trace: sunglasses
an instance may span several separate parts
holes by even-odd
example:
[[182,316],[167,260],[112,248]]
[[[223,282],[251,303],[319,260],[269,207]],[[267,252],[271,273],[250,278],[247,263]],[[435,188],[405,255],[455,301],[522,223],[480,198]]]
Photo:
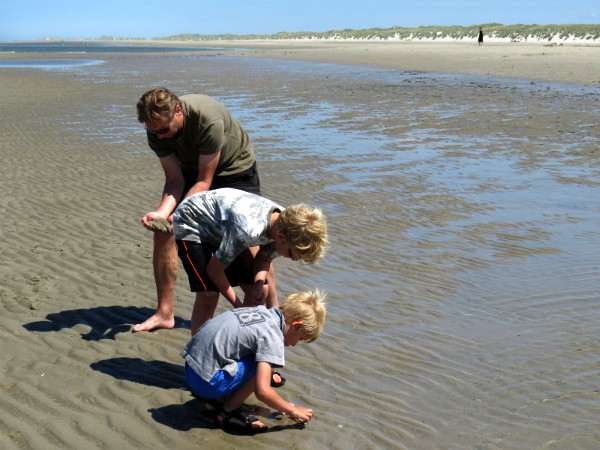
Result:
[[173,122],[174,115],[169,121],[168,125],[165,127],[155,130],[149,130],[147,126],[145,127],[146,131],[154,135],[159,135],[166,134],[170,131],[170,127],[172,120]]
[[169,126],[159,129],[155,130],[151,130],[146,127],[145,126],[146,131],[154,135],[160,135],[168,133],[170,130],[170,123],[169,121]]

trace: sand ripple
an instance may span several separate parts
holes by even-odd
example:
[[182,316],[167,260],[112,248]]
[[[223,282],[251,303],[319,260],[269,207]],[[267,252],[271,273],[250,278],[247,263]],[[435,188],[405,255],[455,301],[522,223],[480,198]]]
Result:
[[[299,289],[318,287],[329,293],[329,323],[320,342],[288,351],[284,397],[314,407],[316,416],[305,431],[290,429],[286,421],[269,422],[285,430],[255,437],[251,444],[266,448],[325,449],[597,448],[600,443],[597,427],[599,358],[599,214],[597,134],[599,91],[592,89],[524,82],[392,72],[339,66],[243,59],[245,58],[114,57],[102,65],[43,73],[24,69],[0,73],[6,93],[2,148],[5,168],[2,174],[0,296],[3,308],[1,448],[237,448],[250,440],[217,430],[185,388],[179,351],[187,340],[192,300],[184,275],[177,281],[177,329],[134,336],[129,327],[150,315],[154,307],[150,236],[138,223],[140,215],[152,209],[161,187],[161,171],[155,157],[147,151],[141,127],[135,121],[134,101],[152,84],[168,84],[176,91],[202,91],[220,98],[245,125],[255,142],[265,194],[284,205],[299,201],[322,207],[330,220],[331,247],[325,260],[313,268],[278,260],[277,269],[281,297]],[[251,402],[259,415],[269,413]]]

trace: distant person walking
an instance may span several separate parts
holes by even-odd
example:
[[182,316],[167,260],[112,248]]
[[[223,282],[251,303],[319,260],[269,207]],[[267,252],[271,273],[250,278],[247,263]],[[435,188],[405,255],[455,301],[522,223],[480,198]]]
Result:
[[483,31],[481,26],[479,29],[478,41],[478,45],[481,46],[483,43]]

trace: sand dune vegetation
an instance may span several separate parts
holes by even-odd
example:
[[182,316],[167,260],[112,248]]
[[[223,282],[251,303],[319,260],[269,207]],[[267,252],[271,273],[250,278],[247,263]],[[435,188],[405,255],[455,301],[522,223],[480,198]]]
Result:
[[471,26],[424,26],[413,28],[407,28],[396,26],[389,28],[382,28],[333,30],[322,32],[312,32],[308,31],[288,32],[284,31],[273,34],[223,34],[219,35],[185,34],[156,38],[160,40],[188,41],[207,40],[255,40],[270,39],[274,40],[285,39],[347,39],[370,40],[453,40],[476,39],[479,27],[483,27],[487,36],[497,39],[510,41],[523,39],[544,40],[550,42],[557,39],[582,41],[591,43],[600,42],[600,24],[527,25],[523,24],[507,25],[495,23],[484,23]]

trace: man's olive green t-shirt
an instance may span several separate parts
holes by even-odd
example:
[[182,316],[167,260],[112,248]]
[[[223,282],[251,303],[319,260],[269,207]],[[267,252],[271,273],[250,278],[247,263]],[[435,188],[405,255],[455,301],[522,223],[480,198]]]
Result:
[[221,103],[209,96],[197,94],[188,94],[180,97],[184,118],[183,132],[177,138],[161,139],[151,133],[147,133],[149,146],[160,158],[175,153],[183,169],[189,169],[198,170],[198,159],[200,155],[209,155],[221,151],[219,162],[215,176],[225,176],[239,173],[251,168],[255,161],[255,156],[250,138],[241,126]]

